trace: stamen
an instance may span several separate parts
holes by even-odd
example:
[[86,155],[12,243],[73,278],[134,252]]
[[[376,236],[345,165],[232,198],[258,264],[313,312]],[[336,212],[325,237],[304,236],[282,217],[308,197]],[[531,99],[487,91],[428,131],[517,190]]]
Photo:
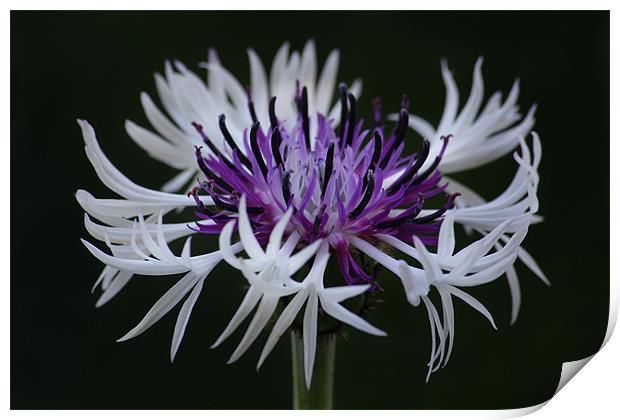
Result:
[[208,210],[202,201],[200,200],[198,196],[198,192],[199,188],[197,187],[193,187],[191,191],[187,193],[188,198],[189,197],[191,196],[194,200],[197,206],[201,212],[206,212],[204,211]]
[[271,139],[271,144],[272,152],[276,165],[284,167],[284,163],[280,151],[280,147],[282,140],[280,130],[280,128],[276,126],[277,127],[273,128]]
[[340,145],[344,149],[343,145],[345,125],[348,113],[347,98],[347,87],[343,82],[339,86],[340,96],[341,110],[339,132],[339,139],[341,140]]
[[203,126],[193,121],[192,124],[196,130],[197,130],[203,141],[216,156],[218,156],[232,171],[238,172],[238,168],[218,149],[215,146],[205,133],[204,134]]
[[[238,208],[236,205],[222,201],[217,194],[209,193],[214,202],[216,206],[221,208],[221,209],[235,213],[238,213]],[[247,206],[247,212],[251,214],[259,214],[265,211],[264,209],[259,207],[253,207]],[[231,196],[235,197],[235,193],[231,193]]]
[[290,176],[292,172],[292,171],[288,170],[283,173],[282,186],[283,197],[285,202],[285,205],[288,206],[290,202],[291,197],[290,188]]
[[394,218],[383,221],[374,225],[374,229],[383,229],[397,227],[416,218],[423,208],[424,202],[424,198],[422,194],[419,194],[416,203],[411,207],[400,214]]
[[233,150],[237,150],[240,161],[249,169],[252,170],[250,161],[240,150],[226,126],[225,122],[226,118],[224,114],[219,115],[219,128],[223,135],[225,140],[231,148]]
[[440,217],[448,210],[454,208],[454,203],[456,198],[462,194],[456,193],[447,196],[447,201],[441,208],[434,212],[426,216],[416,219],[412,220],[411,223],[416,224],[425,224],[431,222]]
[[396,149],[400,146],[404,139],[407,127],[408,122],[409,114],[407,110],[403,108],[399,114],[399,119],[393,133],[394,139],[389,149],[385,155],[380,165],[382,169],[386,166],[390,158]]
[[382,150],[383,145],[382,144],[382,140],[380,132],[376,129],[374,132],[374,149],[371,162],[375,165],[377,164],[380,158]]
[[372,196],[374,189],[375,178],[373,169],[368,169],[366,176],[366,187],[365,192],[360,202],[354,210],[348,214],[349,219],[353,219],[357,217],[365,208],[368,204]]
[[423,146],[421,151],[417,157],[415,163],[400,176],[387,190],[388,195],[392,194],[398,190],[400,186],[407,182],[414,176],[424,163],[429,154],[430,146],[430,142],[426,138],[423,142]]
[[349,93],[347,95],[349,102],[349,115],[347,128],[347,132],[346,145],[352,145],[353,134],[355,126],[356,114],[356,99],[353,94]]
[[272,130],[276,128],[278,125],[278,121],[277,117],[275,113],[275,108],[276,98],[275,96],[270,99],[269,106],[269,115],[270,123]]
[[327,207],[324,203],[319,210],[319,211],[315,218],[311,231],[311,236],[315,237],[319,231],[320,226],[323,219],[324,214]]
[[253,153],[258,165],[261,172],[266,179],[268,170],[265,164],[260,148],[258,144],[257,136],[257,132],[261,124],[257,122],[252,126],[250,133],[250,143]]
[[310,151],[311,147],[309,127],[309,121],[308,98],[307,89],[305,85],[302,90],[301,98],[300,102],[301,104],[301,108],[302,124],[307,150]]
[[404,139],[408,123],[409,113],[406,108],[402,108],[399,114],[399,119],[395,133],[395,137],[394,148],[398,147]]
[[199,134],[201,137],[203,141],[207,146],[213,153],[219,156],[222,153],[215,146],[205,133],[202,125],[196,122],[192,122],[192,124],[195,129]]
[[325,162],[324,175],[323,182],[322,186],[321,199],[323,199],[333,170],[334,149],[335,143],[331,142],[328,149]]
[[447,147],[448,142],[452,135],[442,136],[439,138],[444,142],[440,151],[440,152],[431,165],[422,173],[416,176],[414,180],[411,183],[412,186],[419,184],[431,174],[432,174],[439,164],[444,154]]
[[213,173],[208,167],[201,153],[202,146],[195,146],[195,151],[198,165],[201,170],[207,178],[214,181],[222,188],[229,191],[232,190],[232,187],[222,179]]
[[255,110],[253,101],[252,99],[251,90],[250,86],[246,86],[246,91],[248,99],[248,106],[250,114],[252,121],[253,124],[257,122],[258,121]]

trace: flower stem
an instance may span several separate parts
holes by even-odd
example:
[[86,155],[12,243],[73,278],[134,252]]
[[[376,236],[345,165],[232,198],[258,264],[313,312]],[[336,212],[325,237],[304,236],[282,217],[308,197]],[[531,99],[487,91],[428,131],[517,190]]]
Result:
[[306,386],[304,372],[304,355],[303,338],[301,332],[294,328],[291,334],[292,364],[293,382],[293,409],[333,409],[333,397],[336,339],[336,334],[330,333],[318,334],[317,339],[317,345],[315,362],[310,390]]

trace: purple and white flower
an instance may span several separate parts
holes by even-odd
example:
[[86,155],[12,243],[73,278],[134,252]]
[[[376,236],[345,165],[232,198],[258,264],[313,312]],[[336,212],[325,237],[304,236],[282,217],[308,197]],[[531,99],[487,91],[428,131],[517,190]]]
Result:
[[[379,100],[372,103],[373,121],[368,124],[358,118],[360,82],[335,87],[339,53],[331,52],[319,77],[314,43],[308,42],[300,54],[285,45],[276,53],[269,78],[258,56],[250,49],[251,86],[244,88],[219,62],[214,52],[209,53],[207,84],[179,62],[166,63],[165,77],[156,75],[158,93],[170,120],[144,92],[141,100],[154,132],[127,121],[126,128],[130,137],[156,159],[180,171],[158,191],[136,185],[113,166],[102,151],[90,124],[79,119],[88,157],[102,182],[122,198],[101,200],[80,189],[75,195],[86,212],[85,227],[94,238],[106,242],[109,254],[84,241],[89,251],[106,265],[95,285],[104,291],[96,305],[107,303],[135,275],[185,274],[120,341],[140,335],[183,300],[172,339],[171,360],[175,357],[194,305],[210,272],[222,260],[240,271],[249,286],[241,305],[213,347],[229,337],[254,310],[254,315],[229,362],[239,359],[265,328],[270,319],[277,317],[259,360],[259,367],[303,308],[303,332],[306,385],[312,378],[319,312],[367,333],[380,336],[386,333],[340,303],[352,297],[393,286],[388,280],[377,281],[367,259],[393,273],[403,286],[407,300],[414,306],[424,303],[428,313],[432,340],[429,374],[447,363],[453,346],[455,316],[452,297],[462,299],[496,325],[485,306],[462,289],[496,280],[506,273],[513,298],[512,321],[516,319],[521,296],[514,264],[519,258],[546,282],[543,272],[521,245],[531,224],[539,221],[537,191],[541,146],[534,132],[532,150],[525,139],[533,125],[533,107],[524,118],[518,113],[516,82],[504,104],[495,93],[481,112],[483,91],[480,60],[476,63],[472,91],[462,111],[458,112],[458,90],[444,62],[441,69],[448,92],[444,114],[436,129],[419,117],[410,115],[408,98],[404,97],[392,128],[385,124]],[[477,167],[517,149],[515,179],[501,195],[487,202],[469,188],[445,178],[444,174]],[[191,256],[191,242],[206,235],[219,235],[219,250],[203,255]],[[456,252],[455,223],[481,237]],[[332,256],[342,274],[337,286],[327,287],[323,275]],[[185,223],[163,223],[167,213],[186,208],[193,210],[193,217]],[[181,255],[174,255],[168,243],[186,238]],[[439,312],[428,294],[436,288],[442,308]],[[404,153],[406,142],[418,151],[410,155]],[[410,126],[425,139],[413,140]],[[287,303],[281,312],[276,312],[281,299]],[[303,267],[310,268],[300,280]]]

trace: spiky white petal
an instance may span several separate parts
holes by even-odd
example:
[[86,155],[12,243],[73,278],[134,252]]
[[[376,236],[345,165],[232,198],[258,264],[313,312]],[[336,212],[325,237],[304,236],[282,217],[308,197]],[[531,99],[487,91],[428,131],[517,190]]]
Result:
[[[445,174],[463,171],[484,165],[505,155],[517,147],[521,137],[525,137],[534,126],[536,106],[532,106],[524,117],[520,113],[517,103],[519,91],[519,80],[515,81],[505,101],[501,104],[501,92],[494,92],[485,107],[481,109],[484,92],[484,86],[481,69],[483,60],[480,56],[474,67],[472,86],[469,97],[463,108],[458,113],[459,97],[458,88],[445,60],[441,61],[441,71],[446,90],[446,98],[442,116],[436,128],[430,123],[417,115],[409,115],[409,126],[424,138],[431,142],[430,156],[423,168],[427,167],[439,153],[443,144],[441,136],[453,135],[449,143],[438,167]],[[396,174],[388,179],[388,185],[400,175]],[[396,120],[399,116],[391,114],[390,119]]]
[[[172,117],[172,121],[159,109],[147,93],[141,93],[141,102],[148,120],[155,131],[151,131],[130,121],[126,121],[126,130],[130,137],[152,157],[182,172],[161,187],[163,191],[170,192],[180,190],[199,172],[193,154],[193,145],[200,145],[200,140],[191,124],[195,121],[202,124],[205,132],[222,152],[229,153],[221,138],[221,134],[216,123],[219,114],[226,114],[228,128],[234,139],[242,138],[243,130],[252,123],[248,109],[248,95],[242,84],[222,65],[215,52],[211,50],[207,61],[199,65],[208,71],[206,82],[178,60],[165,62],[164,76],[155,74],[158,94],[167,113]],[[301,52],[291,51],[286,42],[276,54],[272,63],[270,77],[257,53],[249,48],[250,82],[249,91],[259,121],[268,121],[268,101],[273,96],[277,96],[277,112],[282,118],[286,128],[291,129],[296,120],[295,90],[297,81],[308,89],[309,114],[313,116],[318,112],[335,117],[339,112],[339,103],[332,107],[339,60],[339,50],[333,50],[326,59],[322,72],[318,76],[318,63],[314,42],[310,39]],[[356,79],[350,90],[357,96],[361,93],[361,81]],[[316,118],[311,121],[311,130],[316,132]]]
[[[303,329],[304,351],[304,368],[306,384],[310,386],[316,348],[318,308],[320,304],[327,313],[339,320],[363,331],[376,335],[386,335],[380,330],[338,304],[344,300],[367,291],[370,285],[324,288],[323,277],[330,256],[328,242],[317,240],[296,253],[291,254],[300,236],[296,233],[291,234],[285,243],[281,245],[286,226],[292,214],[292,208],[288,210],[274,228],[265,251],[260,247],[250,228],[245,195],[241,197],[239,208],[239,219],[228,223],[221,232],[220,245],[224,259],[230,264],[241,271],[250,285],[240,306],[225,329],[212,347],[216,347],[229,337],[250,313],[259,305],[242,339],[230,358],[228,363],[233,363],[243,355],[265,327],[268,321],[273,315],[280,298],[289,295],[294,295],[279,317],[271,331],[262,352],[257,366],[260,367],[281,336],[290,326],[305,302]],[[235,256],[236,252],[229,249],[230,239],[236,223],[238,225],[242,243],[249,258],[245,259]],[[298,282],[291,277],[314,256],[314,261],[310,271],[303,281]]]

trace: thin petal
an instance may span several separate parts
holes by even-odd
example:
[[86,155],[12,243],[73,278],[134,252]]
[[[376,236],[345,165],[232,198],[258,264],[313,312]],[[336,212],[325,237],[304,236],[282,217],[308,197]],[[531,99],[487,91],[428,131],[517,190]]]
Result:
[[202,290],[204,282],[204,277],[195,285],[190,295],[184,303],[179,314],[175,325],[171,347],[171,352],[170,354],[171,362],[173,362],[184,335],[187,324],[194,306]]

